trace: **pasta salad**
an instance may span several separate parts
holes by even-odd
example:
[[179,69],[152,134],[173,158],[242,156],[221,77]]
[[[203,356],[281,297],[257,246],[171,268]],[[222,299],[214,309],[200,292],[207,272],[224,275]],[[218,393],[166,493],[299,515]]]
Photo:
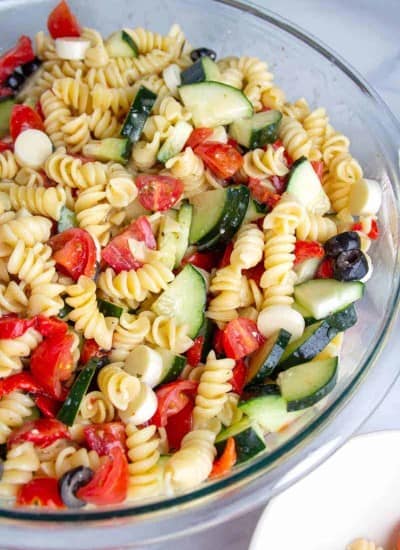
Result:
[[0,428],[1,462],[0,497],[21,506],[37,505],[53,508],[111,505],[178,493],[229,473],[236,466],[266,451],[265,434],[279,432],[331,392],[337,380],[343,333],[358,321],[354,303],[361,298],[373,268],[368,248],[379,235],[377,216],[381,201],[380,183],[363,177],[362,167],[349,151],[350,141],[330,124],[325,108],[312,109],[304,98],[289,103],[262,59],[246,56],[218,59],[214,51],[204,47],[194,49],[176,23],[165,36],[142,28],[118,30],[105,39],[97,30],[83,27],[63,0],[48,15],[48,33],[38,32],[34,44],[24,35],[0,59]]

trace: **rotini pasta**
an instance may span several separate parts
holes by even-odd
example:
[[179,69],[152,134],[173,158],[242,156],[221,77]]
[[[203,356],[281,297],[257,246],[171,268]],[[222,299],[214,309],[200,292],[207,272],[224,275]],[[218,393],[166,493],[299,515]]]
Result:
[[7,442],[8,437],[12,431],[14,429],[22,425],[25,419],[31,415],[34,404],[33,400],[27,395],[25,395],[21,392],[15,391],[4,397],[0,400],[0,443],[3,444]]
[[11,498],[15,497],[20,486],[24,485],[32,479],[34,473],[39,469],[40,463],[34,448],[33,444],[28,441],[10,449],[7,453],[6,459],[3,464],[4,471],[0,483],[0,496],[4,498]]
[[8,193],[10,199],[11,205],[14,210],[18,210],[25,207],[31,214],[47,216],[55,220],[59,219],[62,207],[66,204],[66,195],[65,190],[61,187],[42,187],[20,186],[12,182],[4,181],[0,183],[0,190]]
[[130,500],[157,495],[162,491],[162,471],[159,462],[160,455],[159,450],[160,440],[156,426],[152,425],[139,429],[132,424],[126,426],[127,443],[129,463],[129,481],[127,498]]

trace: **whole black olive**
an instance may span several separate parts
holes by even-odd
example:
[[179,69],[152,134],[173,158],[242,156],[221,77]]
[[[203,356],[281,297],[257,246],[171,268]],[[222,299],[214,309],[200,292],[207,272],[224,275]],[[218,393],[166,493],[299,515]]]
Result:
[[36,57],[31,61],[22,65],[21,68],[23,73],[25,77],[29,77],[30,76],[35,72],[37,71],[41,64],[42,63],[40,59]]
[[216,52],[210,49],[203,47],[201,48],[195,49],[191,52],[190,56],[193,62],[195,62],[202,57],[209,57],[214,61],[216,60],[217,56]]
[[91,480],[94,474],[93,469],[83,466],[79,466],[66,472],[60,479],[58,483],[61,497],[65,505],[70,508],[78,508],[84,506],[86,503],[75,495],[79,488],[88,484]]
[[367,257],[359,250],[354,249],[352,250],[348,250],[341,253],[335,258],[334,265],[334,279],[341,281],[349,281],[360,280],[368,273],[369,267]]
[[22,72],[14,71],[7,79],[5,83],[6,87],[8,87],[15,91],[18,91],[25,82],[26,79]]
[[361,248],[360,247],[360,238],[358,233],[354,231],[348,231],[339,234],[331,238],[326,242],[324,246],[325,252],[327,256],[336,257],[342,252]]

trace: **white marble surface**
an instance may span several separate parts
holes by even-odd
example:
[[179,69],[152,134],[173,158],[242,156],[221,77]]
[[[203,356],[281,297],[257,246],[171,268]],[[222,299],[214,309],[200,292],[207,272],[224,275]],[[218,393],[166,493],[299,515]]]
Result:
[[[256,0],[259,4],[298,24],[337,52],[362,73],[381,95],[395,114],[400,118],[400,46],[399,35],[400,13],[400,0],[322,0]],[[257,509],[230,522],[226,523],[197,535],[182,538],[170,543],[156,546],[163,550],[246,550],[262,509]],[[360,430],[365,432],[388,428],[400,429],[400,379],[392,389],[384,401]],[[399,320],[387,345],[394,345],[395,335],[400,329]]]

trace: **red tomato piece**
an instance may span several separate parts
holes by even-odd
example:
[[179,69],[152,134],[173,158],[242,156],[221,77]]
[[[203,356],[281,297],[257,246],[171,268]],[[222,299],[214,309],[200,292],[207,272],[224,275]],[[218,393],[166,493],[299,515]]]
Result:
[[354,223],[352,227],[352,231],[358,231],[362,232],[363,230],[362,224],[359,222],[355,222],[357,223]]
[[78,228],[72,228],[56,235],[49,240],[49,244],[53,251],[53,259],[55,260],[57,269],[68,276],[77,281],[82,274],[88,277],[93,277],[96,269],[96,246],[90,234],[85,230]]
[[373,219],[371,223],[371,228],[369,234],[368,232],[368,236],[371,240],[375,240],[378,239],[379,235],[379,228],[376,220]]
[[27,105],[22,105],[18,104],[13,106],[10,118],[10,134],[14,142],[19,134],[28,129],[36,129],[44,131],[44,125],[42,120],[37,112]]
[[[287,166],[289,167],[293,164],[293,160],[285,148],[284,153],[284,157],[286,161]],[[280,147],[284,147],[282,140],[278,139],[272,145],[274,149],[275,150],[276,150]]]
[[190,264],[205,270],[209,272],[218,264],[219,253],[214,251],[210,252],[196,252],[187,257],[182,260],[182,265]]
[[43,395],[39,395],[34,398],[35,404],[38,408],[44,417],[49,418],[55,418],[57,415],[61,406],[60,402],[50,397]]
[[192,414],[194,406],[194,399],[190,399],[184,408],[174,415],[170,416],[165,427],[168,439],[168,442],[171,449],[179,449],[183,438],[192,428]]
[[60,495],[58,481],[56,478],[36,478],[21,486],[18,493],[16,501],[17,506],[44,506],[48,508],[63,508],[65,507]]
[[95,340],[91,339],[87,340],[85,338],[83,345],[80,355],[80,363],[84,365],[90,361],[93,357],[98,358],[103,357],[108,354],[99,347]]
[[243,393],[245,383],[247,374],[247,367],[244,361],[242,359],[237,361],[232,373],[232,377],[230,383],[232,387],[232,391],[240,395]]
[[35,319],[35,327],[38,331],[44,337],[61,337],[67,333],[68,329],[68,324],[61,320],[55,317],[47,317],[43,315],[38,315]]
[[218,357],[219,356],[225,356],[225,353],[223,343],[224,334],[223,330],[219,329],[217,329],[214,334],[213,343],[213,347]]
[[286,189],[287,185],[287,176],[281,176],[273,175],[268,178],[270,182],[271,182],[277,193],[277,194],[281,195]]
[[234,437],[230,437],[227,441],[225,448],[222,455],[214,461],[213,467],[209,477],[212,479],[220,477],[227,474],[233,467],[237,461],[237,457],[235,441]]
[[322,181],[322,178],[324,170],[324,162],[322,161],[311,161],[311,164],[320,181]]
[[14,315],[7,315],[0,318],[0,339],[13,339],[22,336],[29,328],[33,326],[35,322],[34,319],[21,319]]
[[78,21],[71,11],[67,3],[63,0],[52,10],[48,17],[47,26],[50,34],[53,39],[65,37],[80,37],[81,31]]
[[186,380],[180,380],[178,381],[170,382],[160,387],[156,392],[158,403],[157,411],[151,420],[151,422],[159,427],[166,426],[169,417],[178,413],[187,405],[190,396],[194,396],[197,390],[198,384],[197,382]]
[[129,239],[134,239],[144,242],[149,249],[156,249],[156,241],[149,221],[145,216],[141,216],[136,220],[125,230],[120,234],[113,238],[107,246],[102,250],[102,259],[113,268],[116,273],[123,271],[128,271],[132,269],[138,269],[143,265],[142,262],[134,258],[129,247]]
[[227,140],[228,145],[232,146],[233,147],[239,152],[241,152],[240,146],[238,142],[234,139],[230,137],[228,137],[228,142]]
[[19,428],[13,431],[6,442],[9,448],[13,445],[25,442],[32,442],[37,447],[44,448],[56,441],[60,439],[70,439],[70,435],[66,426],[58,420],[54,418],[42,418],[30,421],[25,423]]
[[169,176],[144,174],[138,176],[135,181],[138,189],[139,190],[138,199],[141,205],[148,210],[155,211],[164,211],[172,207],[181,197],[184,191],[184,186],[182,180]]
[[233,176],[243,165],[243,158],[236,148],[231,145],[218,142],[213,142],[209,142],[200,144],[195,148],[195,153],[202,158],[203,161],[210,170],[218,177],[222,179],[227,179]]
[[237,318],[228,323],[224,330],[223,345],[226,356],[237,360],[242,358],[257,350],[264,341],[263,337],[258,330],[255,322],[246,318]]
[[13,146],[12,142],[9,142],[4,140],[0,140],[0,152],[4,152],[4,151],[8,150],[12,151],[13,150]]
[[[3,54],[0,59],[0,83],[2,83],[13,73],[16,68],[25,63],[32,61],[35,57],[30,37],[22,35],[14,47]],[[6,95],[12,95],[12,90],[10,94]]]
[[259,202],[268,206],[272,209],[279,201],[281,197],[279,194],[273,192],[269,187],[265,186],[262,181],[255,178],[249,178],[248,186],[253,198]]
[[17,374],[9,376],[6,378],[0,379],[0,397],[7,395],[12,392],[17,390],[30,393],[34,395],[43,394],[47,393],[46,389],[28,372],[22,372]]
[[324,258],[324,249],[322,245],[318,242],[314,241],[296,241],[294,250],[295,258],[294,265],[298,264],[308,259],[313,258]]
[[126,437],[125,428],[122,422],[106,422],[106,423],[90,425],[84,428],[85,439],[89,448],[96,451],[101,456],[110,454],[111,449],[118,446],[124,453],[126,449]]
[[118,447],[114,447],[110,450],[110,454],[102,465],[98,469],[89,483],[77,491],[77,497],[89,503],[99,505],[116,504],[125,500],[127,493],[129,477],[128,463],[124,452]]
[[318,268],[315,278],[322,279],[329,279],[333,278],[333,271],[334,273],[333,264],[333,259],[329,258],[325,258],[321,263],[319,267]]
[[49,393],[51,396],[57,399],[61,399],[63,395],[63,390],[61,382],[68,380],[71,377],[73,361],[71,349],[74,340],[72,335],[68,334],[60,336],[47,338],[38,345],[32,353],[31,357],[30,366],[32,374]]
[[229,265],[230,263],[230,259],[233,249],[233,242],[229,242],[226,247],[224,251],[224,253],[218,265],[218,268],[221,269]]
[[213,132],[213,128],[195,128],[192,132],[187,141],[184,147],[191,147],[193,151],[198,145],[208,140],[212,136]]
[[191,348],[188,349],[186,353],[187,362],[193,367],[197,366],[200,362],[205,339],[204,336],[198,336],[194,341],[194,343]]
[[249,280],[253,280],[258,284],[256,285],[260,285],[261,278],[265,271],[264,262],[262,261],[254,267],[243,271],[243,273]]

